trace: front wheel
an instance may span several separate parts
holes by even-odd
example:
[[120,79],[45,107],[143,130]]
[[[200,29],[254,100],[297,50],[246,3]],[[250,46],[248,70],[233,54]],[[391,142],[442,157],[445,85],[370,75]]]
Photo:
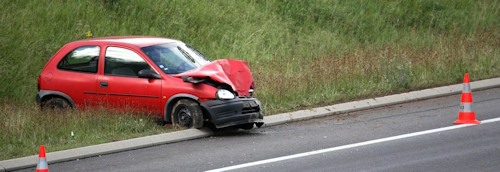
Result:
[[185,128],[201,128],[203,125],[203,115],[200,107],[198,103],[192,100],[188,99],[180,99],[173,107],[173,109],[171,117],[173,125]]

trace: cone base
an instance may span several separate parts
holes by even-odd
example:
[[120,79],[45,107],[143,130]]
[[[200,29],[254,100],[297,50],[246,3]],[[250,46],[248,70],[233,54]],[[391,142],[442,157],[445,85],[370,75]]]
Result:
[[480,121],[476,120],[475,113],[473,112],[459,112],[459,114],[458,119],[453,123],[456,124],[480,124]]
[[456,124],[480,124],[480,121],[476,120],[457,120],[453,123]]

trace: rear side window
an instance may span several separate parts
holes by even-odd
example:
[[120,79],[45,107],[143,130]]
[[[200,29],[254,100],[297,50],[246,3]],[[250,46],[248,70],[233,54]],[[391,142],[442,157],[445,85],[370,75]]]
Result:
[[82,46],[84,47],[79,47],[73,50],[69,53],[58,63],[57,68],[60,69],[74,71],[90,73],[97,73],[98,67],[100,48],[99,46]]
[[144,61],[138,54],[133,51],[127,49],[115,47],[108,47],[106,50],[105,61],[104,74],[108,75],[123,76],[134,77],[138,77],[138,71],[145,69],[151,69],[147,62]]

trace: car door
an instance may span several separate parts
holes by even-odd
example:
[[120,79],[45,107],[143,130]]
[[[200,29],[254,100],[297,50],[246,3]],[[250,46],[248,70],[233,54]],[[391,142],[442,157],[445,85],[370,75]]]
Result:
[[98,74],[97,75],[100,50],[100,46],[94,45],[81,45],[74,48],[68,47],[72,49],[57,63],[57,71],[47,73],[44,78],[51,82],[47,82],[48,88],[53,88],[54,91],[62,92],[70,97],[79,108],[82,107],[93,106],[97,98],[96,89],[96,85]]
[[100,74],[98,80],[98,90],[100,94],[100,98],[106,102],[107,106],[109,106],[126,110],[141,111],[146,111],[158,114],[162,113],[160,107],[161,88],[161,79],[138,78],[138,72],[143,69],[149,69],[151,68],[147,62],[137,53],[130,49],[114,46],[108,46],[105,51],[103,70]]

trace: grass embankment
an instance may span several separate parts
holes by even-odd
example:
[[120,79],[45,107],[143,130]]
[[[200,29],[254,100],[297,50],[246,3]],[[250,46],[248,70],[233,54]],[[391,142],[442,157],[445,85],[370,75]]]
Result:
[[[52,151],[167,131],[149,121],[143,128],[128,130],[117,125],[131,125],[139,119],[129,115],[122,116],[105,112],[72,112],[52,114],[38,111],[35,107],[36,79],[44,65],[61,46],[68,42],[85,38],[85,32],[89,30],[89,22],[96,36],[133,35],[150,35],[175,38],[186,42],[197,48],[212,59],[233,58],[248,61],[257,84],[256,95],[261,101],[266,115],[303,108],[362,98],[461,82],[464,73],[469,72],[472,80],[476,80],[500,76],[500,1],[439,0],[395,1],[386,2],[366,1],[232,1],[101,1],[97,0],[64,2],[56,1],[47,2],[41,1],[0,1],[0,15],[0,99],[1,113],[0,131],[9,131],[0,138],[0,159],[4,159],[35,154],[39,144],[47,144],[47,150]],[[69,130],[76,130],[76,138],[69,138]],[[97,127],[103,127],[98,130],[91,130]]]
[[61,111],[40,111],[38,107],[34,106],[19,106],[3,102],[0,108],[0,126],[2,130],[0,153],[0,159],[18,157],[35,154],[38,150],[41,143],[47,146],[47,152],[85,146],[102,143],[155,134],[173,130],[156,124],[156,120],[145,115],[133,114],[127,112],[121,113],[114,113],[100,109],[77,111],[79,110]]

